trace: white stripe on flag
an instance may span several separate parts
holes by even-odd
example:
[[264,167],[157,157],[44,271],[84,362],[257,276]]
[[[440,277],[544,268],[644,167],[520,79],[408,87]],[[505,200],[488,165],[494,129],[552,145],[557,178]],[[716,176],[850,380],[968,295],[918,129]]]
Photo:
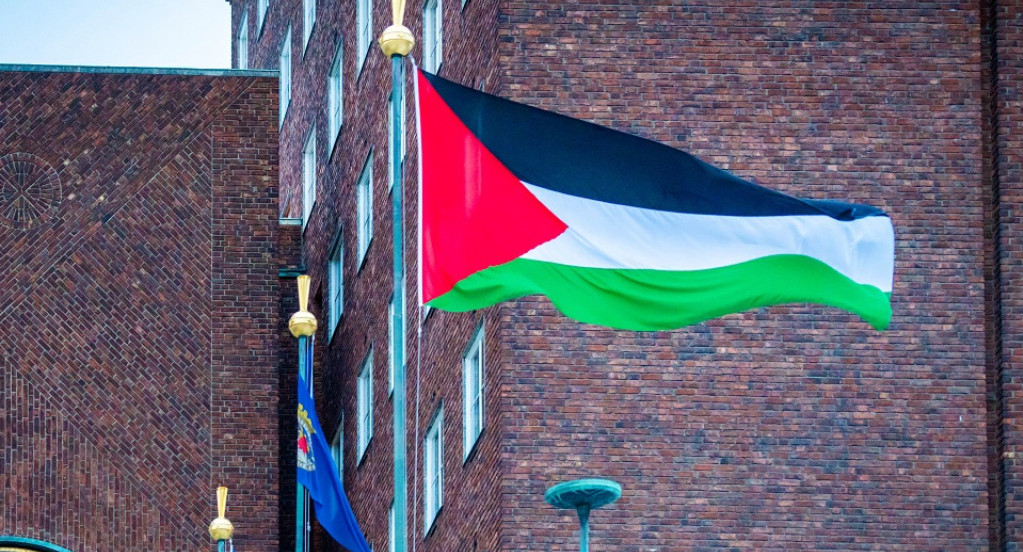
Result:
[[522,182],[530,191],[570,228],[562,235],[531,250],[522,258],[574,266],[615,269],[648,269],[678,271],[702,270],[732,265],[767,256],[789,254],[802,255],[822,261],[858,283],[874,285],[884,292],[892,291],[894,266],[894,231],[889,217],[875,216],[849,221],[840,221],[824,215],[805,215],[754,217],[687,214],[612,204],[552,191]]

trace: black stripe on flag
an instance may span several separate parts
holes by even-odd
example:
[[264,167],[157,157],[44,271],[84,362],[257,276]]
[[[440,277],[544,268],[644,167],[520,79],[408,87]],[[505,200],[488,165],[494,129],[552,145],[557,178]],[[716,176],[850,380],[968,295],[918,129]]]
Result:
[[684,152],[650,140],[504,99],[468,88],[431,74],[423,73],[448,105],[467,127],[512,173],[525,182],[555,191],[610,203],[685,213],[733,216],[828,215],[841,221],[885,214],[874,207],[827,200],[804,200],[771,190],[740,178]]

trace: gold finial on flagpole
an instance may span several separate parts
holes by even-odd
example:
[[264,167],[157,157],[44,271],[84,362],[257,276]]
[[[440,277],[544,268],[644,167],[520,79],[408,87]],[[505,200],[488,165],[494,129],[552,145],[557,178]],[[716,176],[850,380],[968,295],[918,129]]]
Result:
[[233,535],[233,525],[225,516],[227,495],[228,489],[224,485],[217,488],[218,508],[218,517],[211,522],[209,526],[209,532],[214,541],[223,541],[230,540]]
[[392,0],[392,25],[388,27],[382,32],[378,41],[380,46],[383,51],[389,58],[395,55],[406,56],[410,53],[415,43],[414,37],[409,29],[402,24],[403,20],[403,14],[405,7],[405,0]]
[[317,327],[317,321],[314,315],[307,310],[309,292],[310,288],[310,277],[307,275],[300,275],[297,279],[298,283],[299,303],[299,311],[293,314],[289,321],[289,330],[294,337],[308,337],[313,335]]

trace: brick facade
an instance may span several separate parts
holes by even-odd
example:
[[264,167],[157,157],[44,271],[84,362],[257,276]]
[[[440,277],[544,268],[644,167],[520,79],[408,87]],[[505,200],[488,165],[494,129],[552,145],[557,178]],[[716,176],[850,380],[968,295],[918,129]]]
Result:
[[[0,417],[0,513],[0,534],[48,541],[74,551],[195,550],[208,546],[207,525],[215,514],[214,487],[229,485],[228,517],[247,520],[234,541],[243,550],[277,550],[278,488],[278,284],[276,251],[277,175],[276,79],[259,73],[214,74],[194,71],[67,70],[5,67],[0,82],[0,169],[4,183],[0,262],[6,283],[0,290],[0,403],[6,405]],[[32,208],[12,217],[12,186],[27,189]]]
[[[672,332],[629,334],[568,321],[543,298],[526,298],[471,314],[431,313],[417,348],[417,309],[409,307],[408,362],[409,536],[421,551],[575,550],[578,521],[541,499],[548,486],[575,477],[609,476],[624,485],[622,500],[592,516],[594,546],[626,550],[1003,550],[1017,550],[1020,542],[1019,445],[1018,262],[1018,129],[1019,3],[946,0],[847,3],[798,0],[719,2],[558,2],[444,1],[444,77],[499,95],[664,142],[776,189],[804,197],[845,199],[879,206],[892,215],[898,239],[892,329],[876,333],[852,315],[819,306],[783,306],[726,317]],[[310,129],[317,128],[318,197],[303,237],[304,260],[321,310],[326,297],[326,256],[340,228],[345,250],[345,314],[335,336],[318,335],[316,395],[323,427],[332,434],[344,412],[345,486],[358,518],[377,551],[387,546],[387,510],[392,494],[391,400],[387,396],[387,306],[391,291],[391,229],[386,114],[391,69],[374,44],[360,73],[355,74],[355,4],[320,3],[309,47],[302,47],[302,0],[273,1],[262,34],[250,30],[252,66],[276,67],[285,28],[292,25],[293,100],[281,131],[281,196],[300,197],[301,150]],[[480,323],[486,331],[486,425],[475,452],[463,464],[461,445],[461,354]],[[424,536],[422,505],[422,439],[438,405],[445,407],[445,504],[432,531]],[[374,350],[375,433],[363,462],[356,462],[355,377],[370,347]],[[369,150],[374,152],[374,235],[365,264],[356,265],[355,183]],[[326,133],[326,77],[338,41],[344,36],[345,122],[333,151]],[[405,163],[406,274],[415,275],[415,127]],[[374,38],[391,21],[388,2],[374,1]],[[406,23],[421,40],[421,0],[406,8]],[[232,0],[235,26],[244,8],[255,28],[255,1]],[[316,550],[336,550],[326,533],[316,531]],[[283,214],[296,217],[301,208],[292,202]]]

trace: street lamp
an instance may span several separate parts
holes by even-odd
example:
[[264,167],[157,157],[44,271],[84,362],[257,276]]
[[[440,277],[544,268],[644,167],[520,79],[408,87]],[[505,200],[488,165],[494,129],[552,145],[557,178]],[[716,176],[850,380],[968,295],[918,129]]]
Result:
[[554,507],[576,510],[580,521],[580,552],[589,552],[589,515],[591,511],[611,503],[621,497],[621,486],[614,481],[603,479],[579,479],[558,484],[548,489],[545,494],[545,500]]

